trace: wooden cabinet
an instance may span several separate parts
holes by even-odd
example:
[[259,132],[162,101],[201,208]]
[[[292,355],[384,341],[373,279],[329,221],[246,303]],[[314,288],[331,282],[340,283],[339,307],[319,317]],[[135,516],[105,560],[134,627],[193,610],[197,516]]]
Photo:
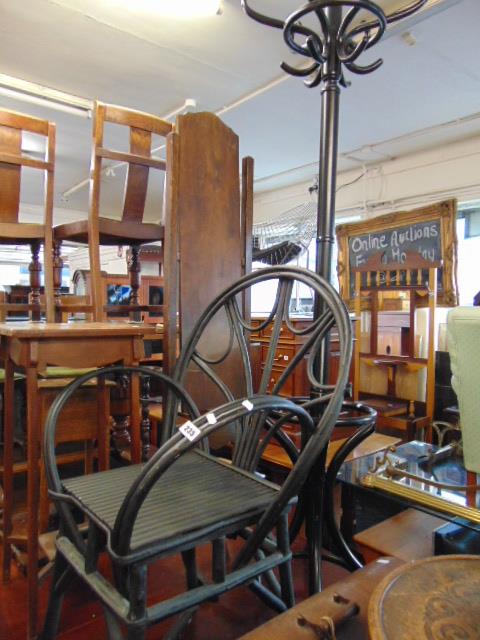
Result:
[[[268,387],[269,393],[305,340],[305,336],[300,336],[290,330],[284,322],[281,328],[279,342],[275,353],[273,366]],[[281,395],[292,396],[308,396],[310,392],[310,384],[308,380],[306,365],[306,357],[300,366],[296,367],[292,375],[281,390]],[[256,380],[260,380],[262,375],[265,361],[267,357],[272,329],[272,324],[261,330],[252,332],[251,343],[259,343],[260,351],[257,365],[258,370],[254,372]],[[331,334],[329,361],[329,383],[333,384],[337,378],[339,357],[338,344],[338,339],[334,329]],[[291,326],[298,330],[308,327],[312,323],[312,318],[299,318],[290,321]],[[251,320],[253,326],[260,326],[266,318],[255,318]],[[351,367],[350,381],[352,383],[353,367]]]

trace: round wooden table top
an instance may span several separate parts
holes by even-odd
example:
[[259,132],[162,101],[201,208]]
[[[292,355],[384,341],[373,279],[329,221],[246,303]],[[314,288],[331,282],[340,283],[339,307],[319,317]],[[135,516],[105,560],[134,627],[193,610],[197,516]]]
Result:
[[468,640],[480,639],[480,556],[468,555],[449,555],[423,559],[403,565],[382,580],[372,594],[369,605],[368,618],[370,636],[371,640]]

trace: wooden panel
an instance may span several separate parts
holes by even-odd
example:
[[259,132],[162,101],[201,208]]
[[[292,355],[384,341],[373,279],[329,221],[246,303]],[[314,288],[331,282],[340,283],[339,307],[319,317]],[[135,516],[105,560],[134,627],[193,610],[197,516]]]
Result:
[[[142,223],[147,193],[149,174],[149,167],[136,164],[129,164],[127,174],[122,221]],[[151,147],[151,133],[146,131],[132,128],[130,131],[130,153],[145,156],[149,156]]]
[[[180,324],[182,343],[190,334],[195,322],[208,303],[223,289],[241,277],[244,254],[241,237],[238,137],[213,114],[201,113],[181,116],[177,120],[180,145],[180,156],[178,190],[178,218],[180,261]],[[211,323],[211,328],[202,343],[202,352],[215,359],[228,340],[228,329],[225,316],[219,317]],[[236,350],[229,357],[219,372],[223,380],[238,394],[243,393],[237,373],[241,366],[239,354]],[[204,407],[208,406],[208,398],[195,398],[200,400]]]
[[[0,208],[0,221],[4,222],[13,223],[18,222],[18,218],[20,195],[21,173],[21,166],[17,165],[8,164],[0,162],[0,183],[1,187]],[[0,154],[6,154],[20,156],[21,152],[21,146],[22,134],[21,130],[3,126],[0,126]]]

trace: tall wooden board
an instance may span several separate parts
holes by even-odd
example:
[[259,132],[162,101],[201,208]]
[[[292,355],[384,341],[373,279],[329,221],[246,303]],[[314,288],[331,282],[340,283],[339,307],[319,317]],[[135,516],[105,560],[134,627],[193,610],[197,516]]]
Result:
[[[246,267],[245,256],[245,241],[250,235],[246,226],[251,225],[251,215],[244,223],[241,212],[249,209],[248,205],[241,208],[239,174],[239,143],[237,135],[212,113],[194,113],[181,116],[177,119],[175,133],[171,135],[170,147],[173,175],[168,180],[167,194],[165,255],[166,307],[165,319],[166,341],[163,352],[167,354],[167,370],[171,370],[175,347],[172,341],[175,311],[177,307],[180,337],[182,343],[186,340],[200,314],[216,295],[243,275]],[[215,360],[228,349],[230,334],[226,316],[218,316],[201,346],[202,352]],[[225,398],[199,375],[193,373],[187,385],[201,409],[205,410],[224,402]],[[225,382],[240,393],[243,385],[235,374],[239,370],[240,354],[235,349],[217,370]],[[254,169],[249,164],[249,173]]]

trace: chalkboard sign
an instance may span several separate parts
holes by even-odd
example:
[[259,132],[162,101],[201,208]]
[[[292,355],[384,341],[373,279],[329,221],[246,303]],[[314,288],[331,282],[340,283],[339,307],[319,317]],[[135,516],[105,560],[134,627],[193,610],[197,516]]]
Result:
[[456,235],[456,200],[450,200],[416,210],[385,215],[356,223],[337,226],[336,230],[339,250],[337,267],[341,294],[344,299],[352,302],[355,281],[353,270],[364,265],[373,256],[381,254],[383,263],[405,263],[409,253],[418,253],[429,262],[443,261],[443,266],[439,271],[438,303],[448,306],[455,306],[457,302],[456,269],[457,246]]

